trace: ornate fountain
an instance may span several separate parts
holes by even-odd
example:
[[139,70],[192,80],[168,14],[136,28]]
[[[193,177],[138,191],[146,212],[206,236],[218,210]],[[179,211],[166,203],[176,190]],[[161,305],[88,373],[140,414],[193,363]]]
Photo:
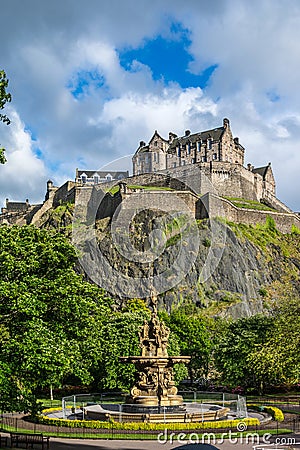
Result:
[[140,346],[142,350],[140,356],[135,356],[121,357],[120,360],[124,363],[131,363],[135,365],[137,369],[135,379],[135,383],[130,392],[130,394],[127,398],[123,410],[127,412],[161,412],[162,408],[168,411],[179,411],[183,409],[183,401],[182,396],[178,395],[174,380],[174,375],[173,368],[175,363],[183,363],[187,364],[190,360],[190,356],[169,356],[167,348],[169,335],[170,331],[163,322],[159,320],[157,313],[157,297],[152,295],[149,306],[153,310],[149,322],[145,321],[139,332]]
[[140,327],[139,336],[141,351],[141,356],[120,357],[120,361],[124,363],[130,363],[136,366],[135,382],[124,404],[110,404],[106,405],[98,404],[84,407],[84,416],[90,420],[108,420],[136,422],[197,422],[207,420],[218,420],[227,416],[230,408],[219,405],[198,403],[190,403],[184,404],[182,396],[178,395],[174,380],[174,364],[181,363],[187,364],[190,360],[190,356],[169,356],[167,348],[170,331],[158,317],[157,312],[157,297],[152,294],[149,305],[152,311],[150,321],[144,321],[144,325]]

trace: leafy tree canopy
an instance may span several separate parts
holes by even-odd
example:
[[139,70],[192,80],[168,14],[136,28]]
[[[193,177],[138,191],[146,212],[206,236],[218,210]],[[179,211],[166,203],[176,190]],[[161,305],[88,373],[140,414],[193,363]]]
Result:
[[[6,73],[2,70],[0,70],[0,111],[4,109],[4,108],[6,104],[7,103],[11,101],[11,94],[7,92],[8,83],[9,81],[6,76]],[[4,155],[5,150],[4,148],[0,148],[0,163],[3,164],[7,161]],[[3,114],[0,112],[0,119],[3,123],[10,124],[10,120],[7,116],[7,115]]]
[[[1,226],[0,231],[0,319],[2,340],[0,348],[1,358],[0,377],[10,380],[10,392],[4,384],[1,399],[28,398],[47,386],[60,386],[69,375],[75,377],[82,383],[92,382],[91,367],[93,360],[90,356],[91,350],[95,356],[99,350],[99,335],[104,317],[109,316],[111,300],[106,296],[104,291],[86,281],[75,272],[76,254],[74,248],[62,235],[28,226],[20,227]],[[9,409],[13,404],[2,404],[2,408]]]

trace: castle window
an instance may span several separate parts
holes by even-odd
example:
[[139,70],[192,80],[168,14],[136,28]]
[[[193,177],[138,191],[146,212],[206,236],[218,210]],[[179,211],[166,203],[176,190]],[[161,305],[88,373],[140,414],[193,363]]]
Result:
[[97,184],[98,184],[100,179],[99,176],[100,175],[94,175],[94,183]]
[[154,146],[157,147],[158,143],[157,141],[154,141]]
[[206,157],[204,156],[201,157],[201,162],[206,162]]
[[156,154],[157,156],[156,152],[154,152],[153,157],[154,162],[156,162]]
[[176,168],[176,162],[173,162],[173,168]]
[[85,173],[81,175],[81,180],[84,185],[87,181],[87,176]]
[[213,153],[212,158],[213,160],[217,160],[217,154],[215,153]]
[[196,145],[197,145],[197,151],[200,152],[201,150],[201,143],[199,140]]
[[212,149],[212,139],[210,138],[208,139],[207,140],[207,148],[208,150]]
[[196,160],[196,158],[192,158],[192,164],[195,164]]
[[186,163],[186,161],[184,160],[182,160],[182,165],[185,165]]
[[180,157],[181,157],[181,150],[179,146],[177,148],[177,156]]
[[191,150],[190,143],[188,143],[187,142],[186,147],[187,154],[190,154],[191,152]]

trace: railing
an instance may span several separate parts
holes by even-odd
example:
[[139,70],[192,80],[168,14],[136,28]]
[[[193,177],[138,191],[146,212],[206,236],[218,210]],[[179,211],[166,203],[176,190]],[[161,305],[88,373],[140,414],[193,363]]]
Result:
[[[9,415],[3,415],[1,418],[1,432],[20,432],[24,431],[34,433],[42,433],[47,436],[66,438],[105,439],[156,440],[163,435],[170,436],[174,431],[174,426],[166,424],[163,430],[151,430],[147,429],[147,424],[140,424],[139,430],[126,430],[120,429],[113,423],[107,423],[107,429],[78,428],[63,426],[43,425],[31,422],[22,417],[9,417]],[[298,416],[297,418],[288,419],[281,423],[277,422],[271,422],[254,426],[249,426],[246,431],[249,433],[267,433],[272,430],[272,434],[278,435],[288,430],[292,433],[296,433],[300,431],[300,420]],[[199,436],[212,434],[221,435],[219,434],[239,433],[238,428],[228,429],[230,428],[206,429],[180,429],[180,424],[176,424],[176,433],[186,433],[186,435],[197,433]]]
[[[107,405],[109,405],[109,409],[113,409],[116,411],[122,412],[123,407],[127,394],[122,392],[117,393],[103,393],[81,394],[64,397],[62,399],[62,417],[66,418],[70,410],[74,413],[81,412],[82,408],[93,404],[100,404],[105,410]],[[238,417],[247,417],[247,411],[245,398],[237,394],[221,392],[189,391],[179,391],[178,394],[182,396],[184,403],[188,403],[211,404],[229,408],[232,414]]]

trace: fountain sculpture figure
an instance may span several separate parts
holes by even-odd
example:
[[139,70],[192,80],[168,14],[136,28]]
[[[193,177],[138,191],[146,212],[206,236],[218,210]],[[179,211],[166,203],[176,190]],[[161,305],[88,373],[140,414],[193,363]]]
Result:
[[124,363],[133,363],[137,370],[135,378],[135,383],[131,390],[124,406],[124,411],[146,412],[148,410],[156,410],[159,412],[161,407],[165,407],[169,410],[179,410],[183,404],[183,400],[181,396],[177,394],[177,389],[175,385],[173,367],[177,363],[188,363],[190,360],[190,356],[169,356],[167,347],[170,330],[158,317],[157,312],[157,297],[152,294],[149,305],[152,311],[151,317],[149,321],[145,321],[139,332],[140,345],[141,349],[141,356],[135,356],[121,357],[120,360]]

